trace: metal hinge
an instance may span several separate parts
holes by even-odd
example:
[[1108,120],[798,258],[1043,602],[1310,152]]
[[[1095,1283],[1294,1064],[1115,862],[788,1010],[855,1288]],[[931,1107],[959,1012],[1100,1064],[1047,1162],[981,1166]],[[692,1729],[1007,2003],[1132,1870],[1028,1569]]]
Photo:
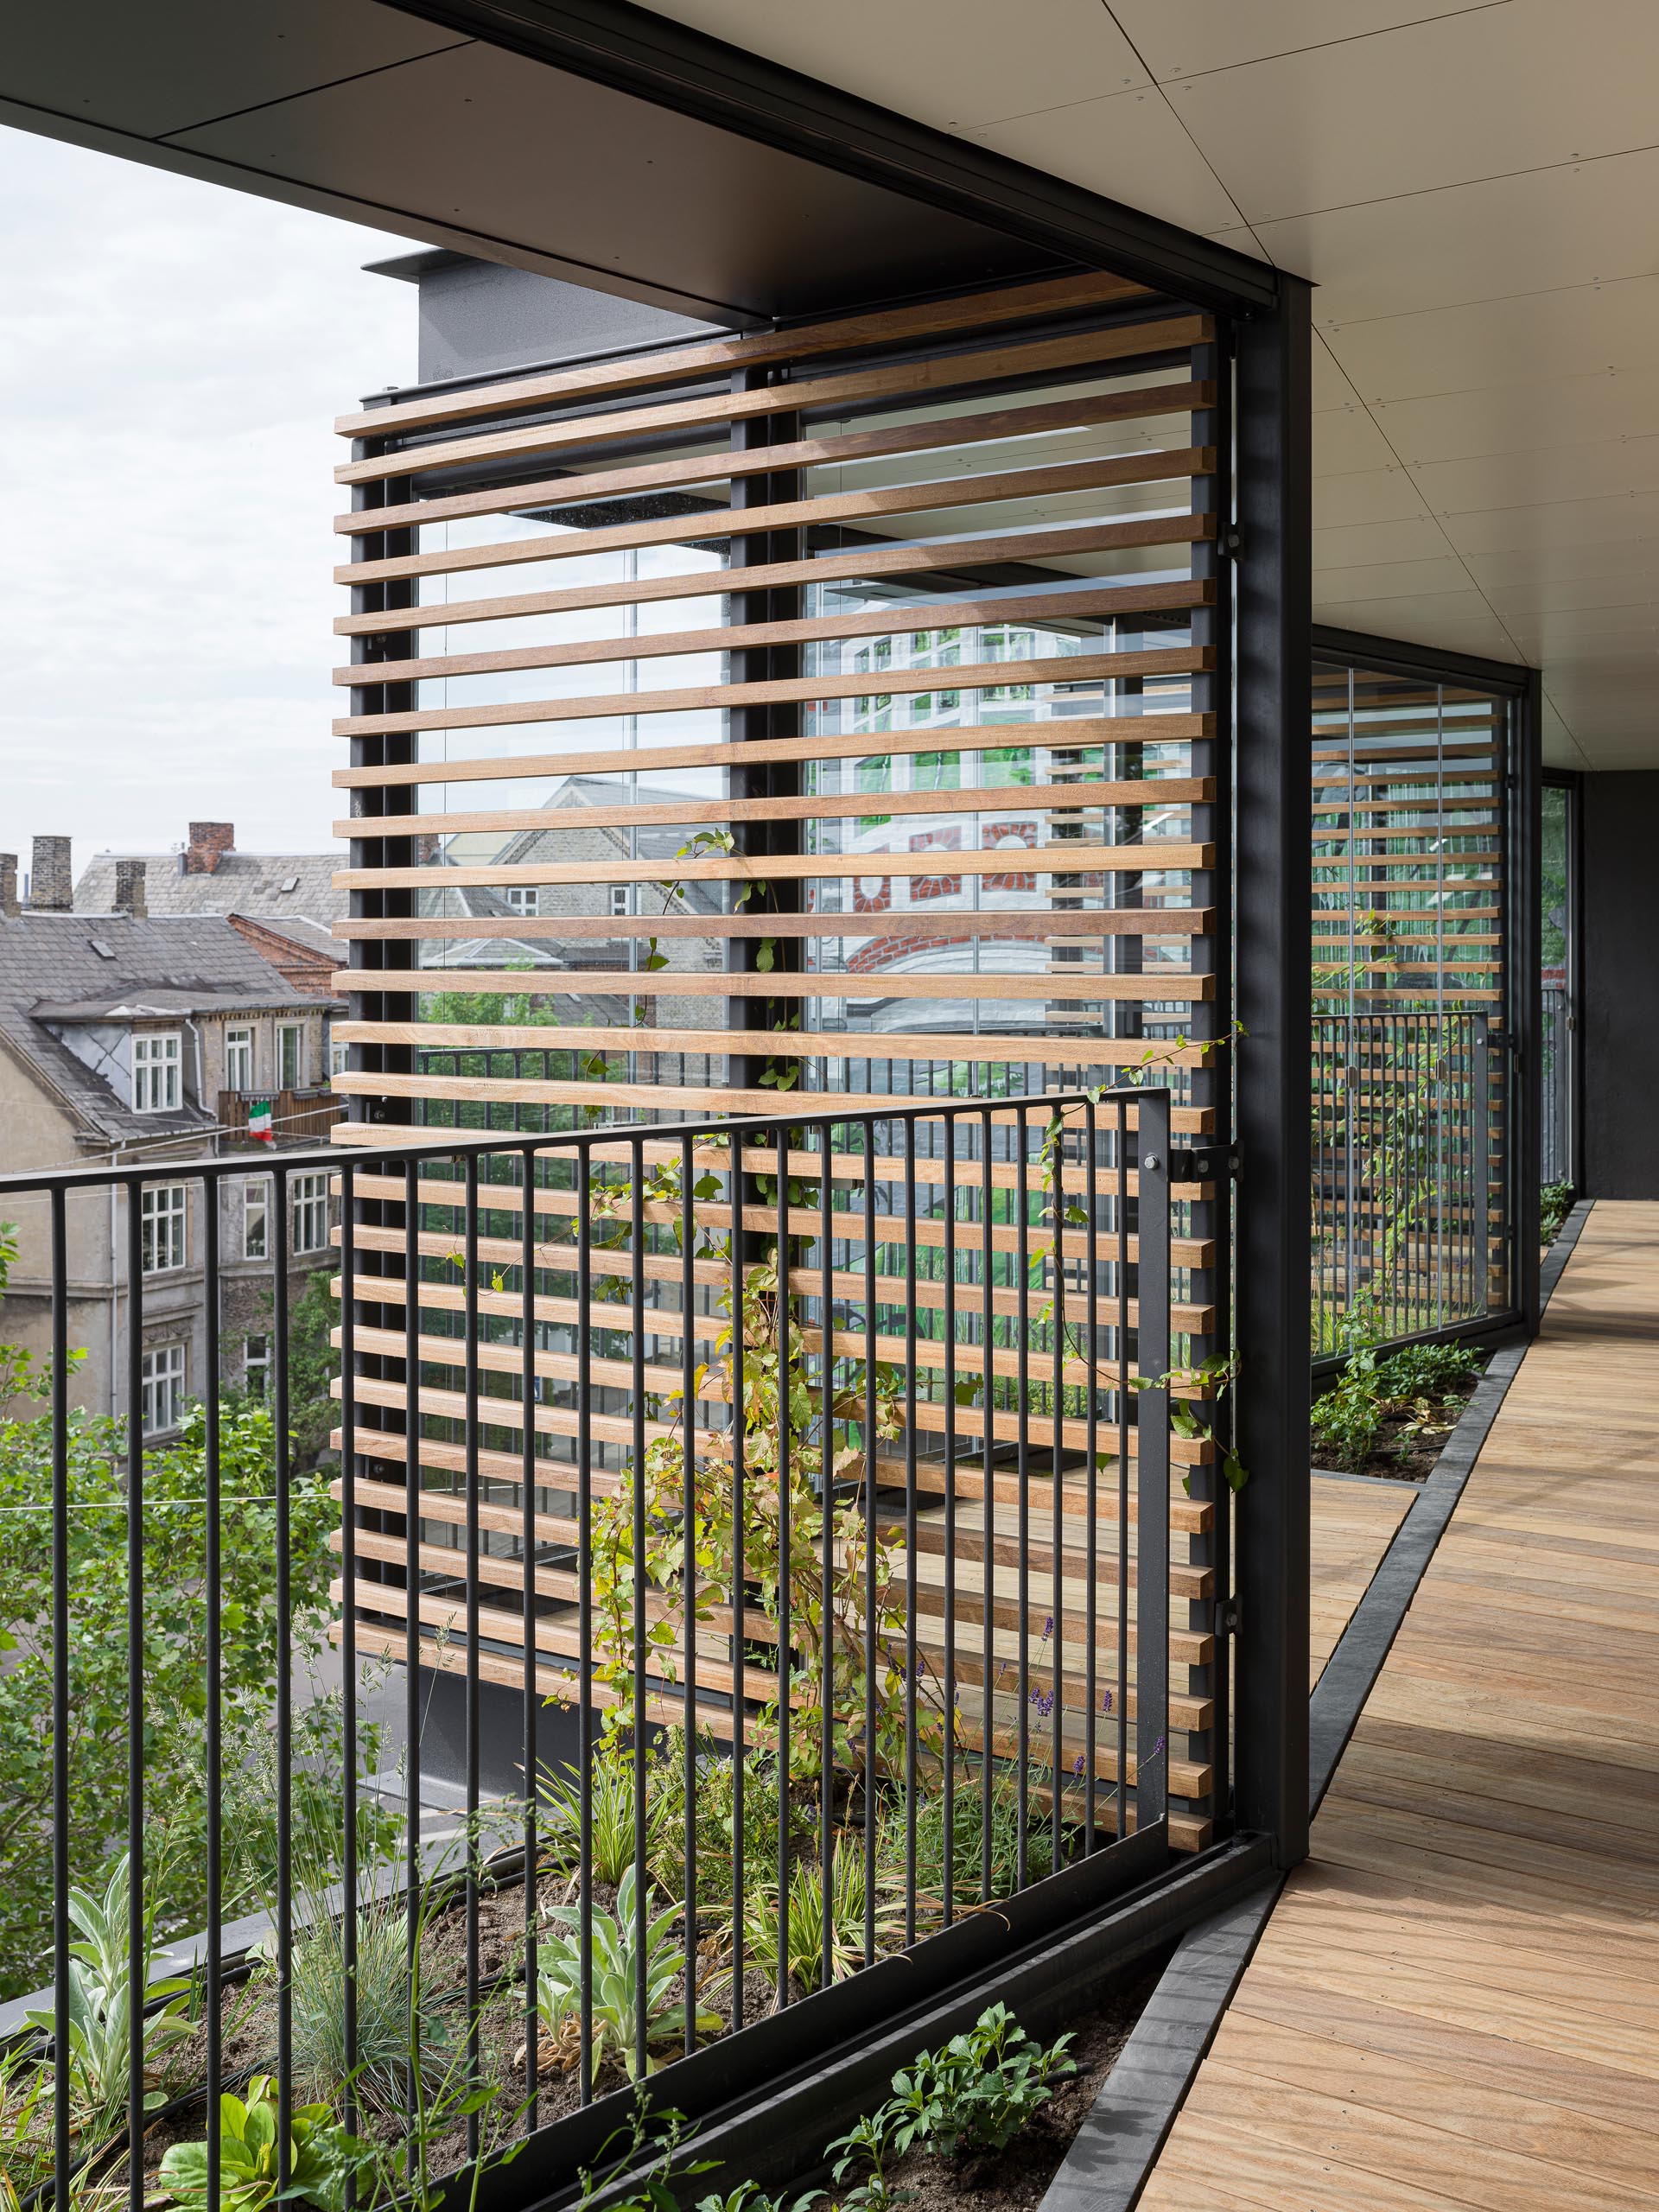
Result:
[[1220,556],[1228,559],[1237,559],[1242,556],[1243,535],[1236,528],[1228,527],[1218,531],[1216,547]]
[[1169,1163],[1171,1179],[1180,1183],[1230,1178],[1238,1172],[1237,1149],[1220,1145],[1172,1150]]
[[1239,1633],[1241,1620],[1240,1601],[1236,1594],[1216,1601],[1214,1611],[1213,1633],[1219,1638],[1234,1637]]

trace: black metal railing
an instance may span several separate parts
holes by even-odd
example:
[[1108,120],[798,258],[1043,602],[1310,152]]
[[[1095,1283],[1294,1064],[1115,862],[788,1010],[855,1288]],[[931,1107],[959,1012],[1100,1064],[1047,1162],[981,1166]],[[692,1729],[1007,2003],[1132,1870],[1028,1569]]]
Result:
[[1541,987],[1540,1056],[1541,1059],[1541,1184],[1545,1186],[1573,1181],[1573,1076],[1571,1007],[1567,984],[1547,981]]
[[[136,2211],[157,2188],[210,2206],[229,2197],[244,2137],[208,2123],[226,2090],[264,2112],[276,2190],[372,2206],[531,2138],[543,2190],[562,2185],[659,2063],[717,2068],[720,2095],[769,2081],[798,2012],[811,2050],[893,2012],[1035,1897],[1026,1929],[1166,1868],[1169,1797],[1198,1790],[1170,1729],[1170,1461],[1206,1459],[1208,1435],[1171,1437],[1169,1395],[1202,1395],[1171,1334],[1172,1272],[1199,1262],[1172,1228],[1169,1092],[1151,1089],[932,1103],[841,1115],[821,1096],[764,1119],[433,1139],[272,1158],[271,1377],[261,1397],[226,1389],[221,1185],[246,1162],[201,1161],[0,1178],[0,1211],[50,1274],[49,1333],[5,1444],[49,1548],[49,1586],[12,1667],[38,1677],[49,1789],[24,1847],[49,1855],[30,1999],[28,1939],[11,1949],[13,2002],[0,2015],[9,2178],[41,2201],[99,2182]],[[203,1302],[187,1406],[165,1399],[141,1243],[141,1192],[161,1174],[194,1185],[207,1226]],[[337,1373],[291,1335],[285,1181],[325,1164],[339,1179]],[[73,1253],[84,1221],[124,1207],[128,1269],[108,1413],[78,1401]],[[337,1465],[301,1473],[289,1437],[303,1389],[338,1399]],[[93,1714],[88,1641],[114,1636]]]
[[1402,1012],[1316,1016],[1313,1024],[1313,1341],[1315,1358],[1339,1353],[1357,1344],[1389,1342],[1480,1319],[1507,1304],[1503,1065],[1482,1012]]

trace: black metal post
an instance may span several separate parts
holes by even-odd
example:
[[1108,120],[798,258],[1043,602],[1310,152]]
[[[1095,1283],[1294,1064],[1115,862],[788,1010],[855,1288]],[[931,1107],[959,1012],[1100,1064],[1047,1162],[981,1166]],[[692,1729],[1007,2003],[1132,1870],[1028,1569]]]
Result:
[[1309,288],[1281,274],[1277,311],[1239,324],[1235,434],[1236,464],[1236,1014],[1245,1033],[1238,1047],[1236,1124],[1240,1164],[1236,1203],[1236,1447],[1250,1478],[1236,1514],[1235,1586],[1240,1607],[1235,1679],[1236,1814],[1239,1826],[1268,1834],[1280,1864],[1294,1865],[1306,1854],[1310,1506],[1308,1021],[1311,994],[1310,355]]

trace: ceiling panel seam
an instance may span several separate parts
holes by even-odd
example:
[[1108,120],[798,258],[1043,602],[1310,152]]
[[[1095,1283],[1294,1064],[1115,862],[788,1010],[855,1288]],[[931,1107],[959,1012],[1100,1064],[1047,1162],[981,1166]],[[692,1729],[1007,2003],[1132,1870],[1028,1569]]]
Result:
[[153,143],[163,144],[195,132],[390,73],[478,42],[469,38],[452,39],[417,54],[401,55],[397,60],[336,78],[320,81],[293,92],[180,125],[167,132],[156,134]]

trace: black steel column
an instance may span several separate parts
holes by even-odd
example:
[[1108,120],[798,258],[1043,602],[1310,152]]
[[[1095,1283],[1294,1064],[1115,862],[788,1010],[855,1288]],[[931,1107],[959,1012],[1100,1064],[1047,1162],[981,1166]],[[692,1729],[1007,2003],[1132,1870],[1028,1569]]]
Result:
[[1541,1171],[1541,850],[1542,842],[1541,675],[1531,671],[1522,696],[1516,701],[1508,790],[1511,829],[1510,925],[1505,949],[1510,1027],[1515,1047],[1510,1056],[1511,1103],[1510,1180],[1511,1236],[1515,1271],[1512,1295],[1529,1335],[1537,1333],[1541,1318],[1540,1222]]
[[1282,1866],[1305,1858],[1307,1842],[1310,1443],[1309,1013],[1311,991],[1310,363],[1309,287],[1282,275],[1278,311],[1238,323],[1236,435],[1238,543],[1236,582],[1236,1013],[1245,1033],[1237,1053],[1236,1339],[1242,1368],[1236,1398],[1236,1448],[1250,1476],[1236,1515],[1236,1804],[1240,1827],[1268,1833]]

